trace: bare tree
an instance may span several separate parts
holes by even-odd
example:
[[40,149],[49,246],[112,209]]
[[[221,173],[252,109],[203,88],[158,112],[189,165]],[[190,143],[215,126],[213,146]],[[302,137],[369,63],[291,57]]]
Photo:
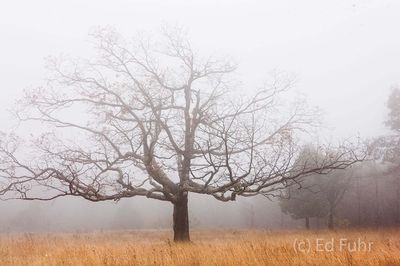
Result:
[[235,71],[235,66],[225,61],[198,57],[184,36],[179,31],[165,32],[165,44],[161,47],[146,39],[133,43],[126,42],[114,30],[101,29],[92,34],[96,42],[97,55],[93,60],[79,61],[52,59],[49,65],[52,76],[45,88],[28,91],[17,114],[21,121],[38,121],[50,129],[28,147],[21,144],[19,138],[3,136],[1,144],[1,193],[3,197],[30,200],[50,200],[63,196],[78,196],[91,201],[115,200],[139,196],[171,202],[173,206],[173,225],[175,242],[189,240],[188,193],[207,194],[221,201],[234,201],[237,196],[272,195],[288,185],[288,180],[295,180],[311,173],[324,173],[333,169],[344,168],[361,159],[353,150],[345,145],[339,146],[335,153],[329,153],[315,164],[292,165],[299,150],[298,139],[313,123],[313,116],[302,103],[295,104],[288,110],[282,110],[277,101],[279,95],[293,85],[290,81],[278,78],[250,96],[232,92],[233,84],[229,76]]

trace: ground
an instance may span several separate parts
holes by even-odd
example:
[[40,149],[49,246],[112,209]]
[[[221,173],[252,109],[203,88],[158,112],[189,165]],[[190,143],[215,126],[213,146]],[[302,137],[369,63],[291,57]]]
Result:
[[192,243],[176,244],[170,241],[172,232],[166,231],[128,231],[85,233],[23,234],[4,234],[0,236],[0,265],[186,265],[319,265],[400,265],[400,229],[370,230],[307,231],[229,230],[192,230]]

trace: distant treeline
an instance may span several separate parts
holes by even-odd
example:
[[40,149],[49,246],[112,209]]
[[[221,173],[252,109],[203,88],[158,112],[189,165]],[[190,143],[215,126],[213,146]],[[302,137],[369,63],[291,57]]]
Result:
[[[350,227],[354,226],[371,227],[396,226],[400,225],[400,89],[394,88],[388,99],[387,105],[389,112],[385,124],[393,133],[389,135],[377,137],[367,142],[367,156],[365,161],[343,170],[337,170],[327,173],[314,173],[300,181],[294,183],[284,191],[280,204],[281,210],[295,219],[304,219],[306,228],[314,226],[320,227],[325,226],[332,228],[339,226]],[[306,146],[298,160],[313,163],[320,156],[312,146]]]

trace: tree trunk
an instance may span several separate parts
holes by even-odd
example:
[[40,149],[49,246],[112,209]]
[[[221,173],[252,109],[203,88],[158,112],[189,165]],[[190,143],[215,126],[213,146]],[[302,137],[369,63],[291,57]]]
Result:
[[334,228],[334,222],[335,212],[336,204],[332,200],[328,202],[329,206],[328,221],[327,220],[328,229],[333,230]]
[[378,229],[380,225],[380,210],[379,193],[379,186],[377,178],[375,178],[375,200],[376,204],[375,215],[375,224]]
[[305,226],[308,231],[310,228],[309,217],[306,217],[305,220]]
[[360,181],[360,177],[357,177],[357,202],[358,207],[357,212],[358,216],[357,220],[358,222],[358,226],[361,226],[361,194]]
[[179,196],[178,201],[174,204],[173,217],[174,240],[175,242],[179,242],[190,241],[189,230],[188,206],[188,197],[187,193],[184,193]]
[[328,218],[328,228],[331,230],[335,229],[334,228],[334,215],[333,211],[330,211]]
[[399,179],[397,179],[396,184],[396,225],[400,225],[400,184]]

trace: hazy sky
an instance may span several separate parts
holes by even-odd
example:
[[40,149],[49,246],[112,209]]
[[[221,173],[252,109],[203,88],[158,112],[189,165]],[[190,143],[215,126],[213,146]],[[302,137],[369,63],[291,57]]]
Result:
[[306,95],[311,104],[317,105],[325,111],[326,125],[332,128],[332,135],[345,136],[357,134],[367,137],[382,133],[386,110],[384,105],[391,86],[400,84],[400,38],[398,32],[400,21],[400,1],[378,0],[328,0],[230,1],[203,0],[199,1],[176,1],[157,0],[150,1],[116,0],[112,1],[100,0],[41,0],[31,1],[14,0],[0,2],[0,82],[0,124],[5,125],[9,120],[6,109],[11,107],[24,89],[42,84],[45,76],[44,58],[49,55],[66,54],[84,56],[90,47],[87,34],[94,26],[114,25],[124,36],[131,37],[138,31],[155,31],[165,24],[182,26],[188,29],[193,43],[205,55],[211,53],[229,55],[240,65],[239,77],[252,86],[258,81],[261,85],[268,72],[275,68],[295,73],[299,79],[295,90]]

